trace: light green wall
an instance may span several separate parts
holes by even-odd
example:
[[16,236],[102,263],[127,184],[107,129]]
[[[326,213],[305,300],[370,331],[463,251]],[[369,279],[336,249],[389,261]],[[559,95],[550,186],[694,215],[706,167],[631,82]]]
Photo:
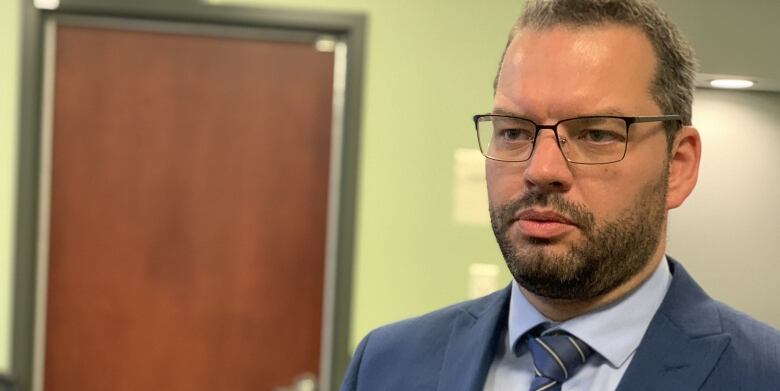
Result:
[[462,226],[452,222],[453,155],[456,148],[477,146],[470,115],[491,110],[493,79],[508,31],[520,11],[522,2],[514,0],[495,0],[488,2],[465,0],[420,1],[416,0],[336,0],[325,2],[314,0],[239,0],[246,4],[364,13],[368,15],[367,48],[365,67],[361,163],[359,180],[357,245],[353,296],[352,347],[371,329],[389,322],[429,311],[467,298],[468,265],[476,261],[501,265],[500,286],[510,280],[488,225],[476,227]]
[[6,372],[10,366],[11,295],[13,286],[12,269],[12,239],[14,211],[16,160],[16,135],[17,113],[19,44],[20,2],[16,0],[1,0],[0,5],[0,50],[4,53],[0,57],[0,372]]

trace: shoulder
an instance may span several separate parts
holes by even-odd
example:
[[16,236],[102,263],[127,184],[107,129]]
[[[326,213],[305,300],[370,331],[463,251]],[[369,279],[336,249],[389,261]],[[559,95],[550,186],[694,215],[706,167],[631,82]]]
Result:
[[770,326],[760,322],[720,302],[716,302],[723,332],[729,338],[729,342],[707,381],[708,387],[702,389],[723,389],[723,385],[735,385],[734,389],[773,389],[780,381],[780,332]]
[[780,331],[722,303],[716,302],[724,333],[730,336],[729,350],[740,353],[737,357],[761,360],[766,363],[772,363],[780,374]]
[[509,295],[509,289],[504,289],[484,297],[453,305],[430,313],[377,328],[364,337],[356,349],[344,379],[341,390],[369,390],[374,391],[416,389],[435,389],[438,379],[438,372],[442,367],[454,328],[461,322],[469,322],[481,316],[490,315],[497,316],[503,311]]
[[780,365],[780,332],[774,328],[755,319],[746,314],[710,297],[698,285],[679,263],[673,260],[671,264],[674,276],[667,297],[668,299],[662,309],[666,313],[693,336],[704,336],[714,334],[722,334],[730,337],[729,349],[736,349],[753,352],[759,354],[773,355],[775,365]]
[[367,348],[378,349],[385,351],[398,351],[419,349],[423,347],[445,343],[452,327],[462,316],[467,319],[477,317],[488,311],[500,311],[500,307],[508,298],[509,293],[508,289],[504,289],[480,298],[459,303],[416,317],[403,320],[377,328],[367,335]]
[[672,262],[674,276],[667,297],[660,310],[692,339],[703,343],[709,338],[725,338],[727,341],[706,383],[713,389],[722,389],[722,385],[739,384],[733,389],[767,389],[767,385],[780,383],[780,331],[708,296],[693,280],[679,264]]

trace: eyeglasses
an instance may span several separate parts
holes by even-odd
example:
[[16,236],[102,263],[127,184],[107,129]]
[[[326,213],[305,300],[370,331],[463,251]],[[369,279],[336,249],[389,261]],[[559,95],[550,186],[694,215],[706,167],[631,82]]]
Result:
[[528,119],[506,115],[485,114],[473,116],[477,133],[480,150],[485,157],[493,160],[511,162],[522,162],[531,158],[539,132],[543,129],[551,129],[555,135],[559,147],[568,162],[582,164],[604,164],[618,162],[625,157],[627,146],[629,129],[633,123],[678,121],[678,128],[682,123],[681,116],[675,115],[624,117],[618,116],[586,116],[562,120],[553,125],[539,125]]

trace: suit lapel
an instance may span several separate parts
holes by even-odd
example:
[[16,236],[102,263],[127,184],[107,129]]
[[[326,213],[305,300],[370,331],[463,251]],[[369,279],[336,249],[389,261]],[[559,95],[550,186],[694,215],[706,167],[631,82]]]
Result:
[[500,329],[506,323],[510,289],[506,288],[494,294],[492,299],[478,304],[461,312],[453,323],[440,374],[437,391],[468,391],[481,390],[494,357]]
[[663,317],[655,320],[655,325],[648,332],[617,389],[621,391],[678,389],[683,390],[698,390],[729,343],[729,337],[725,335],[715,335],[698,338],[690,338],[667,319]]
[[679,264],[670,258],[673,280],[665,299],[652,321],[631,363],[617,389],[622,391],[676,389],[697,390],[705,380],[729,343],[730,337],[722,331],[719,314],[714,301],[708,297]]

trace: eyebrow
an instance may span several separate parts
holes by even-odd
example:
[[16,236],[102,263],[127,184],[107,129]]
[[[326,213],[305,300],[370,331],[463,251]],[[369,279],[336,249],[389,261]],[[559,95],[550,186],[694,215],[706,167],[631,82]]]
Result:
[[518,117],[523,117],[523,116],[513,112],[499,108],[495,108],[492,110],[492,114],[503,115]]
[[[614,107],[607,107],[596,111],[584,113],[580,112],[574,113],[574,114],[560,119],[566,119],[582,117],[597,116],[617,116],[622,117],[627,116],[623,111],[618,109]],[[531,119],[530,117],[523,115],[507,110],[500,108],[494,108],[492,113],[498,115],[503,115],[515,117],[526,118]]]
[[593,115],[600,116],[600,115],[607,116],[627,116],[626,113],[619,109],[612,107],[607,107],[593,113],[584,114],[582,115],[577,115],[580,116],[595,116]]

